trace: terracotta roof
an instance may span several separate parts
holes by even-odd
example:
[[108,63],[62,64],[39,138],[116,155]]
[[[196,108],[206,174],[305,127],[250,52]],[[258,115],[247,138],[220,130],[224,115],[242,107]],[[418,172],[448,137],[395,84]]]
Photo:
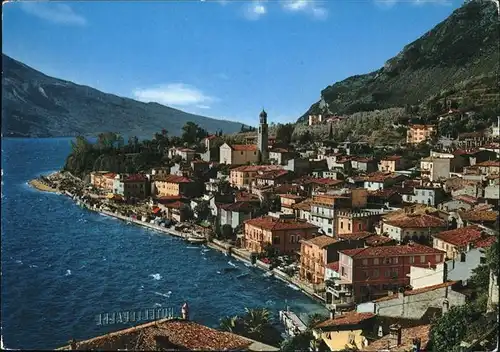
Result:
[[[134,350],[215,350],[219,351],[224,350],[240,350],[247,349],[252,343],[252,341],[234,334],[220,331],[189,321],[177,319],[165,319],[161,320],[114,332],[77,343],[77,350],[121,350],[130,349],[131,346],[135,346]],[[70,349],[70,346],[66,346],[62,349]]]
[[355,157],[354,156],[353,160],[358,162],[359,163],[373,162],[376,159],[371,158]]
[[166,202],[179,200],[183,199],[183,197],[179,195],[180,196],[166,196],[156,197],[155,200],[161,203],[162,202]]
[[257,172],[261,171],[262,172],[266,172],[276,170],[283,170],[281,166],[271,165],[242,165],[244,166],[239,166],[231,169],[231,172],[235,171],[240,172]]
[[338,242],[339,241],[331,237],[325,235],[321,235],[307,240],[302,240],[303,243],[309,244],[313,246],[320,247],[318,248],[322,249],[330,245]]
[[233,144],[235,145],[230,145],[231,149],[232,149],[235,151],[257,151],[257,145],[251,144]]
[[359,324],[364,321],[375,317],[375,314],[371,313],[364,313],[350,312],[346,314],[333,319],[329,319],[320,323],[315,326],[315,328],[319,328],[338,327],[355,325]]
[[491,246],[495,243],[496,239],[496,237],[494,236],[485,236],[484,238],[477,240],[474,244],[475,247],[480,248],[487,248]]
[[382,172],[378,171],[367,175],[368,176],[363,177],[363,180],[369,182],[383,182],[390,179],[396,179],[401,177],[402,179],[402,176],[389,172]]
[[270,150],[270,152],[277,153],[285,153],[290,152],[286,149],[282,148],[274,148]]
[[433,128],[436,126],[434,125],[425,125],[419,124],[415,124],[413,125],[409,125],[410,129],[426,129]]
[[491,161],[486,161],[479,163],[475,164],[475,166],[484,167],[500,167],[500,161],[496,160],[496,161],[489,160]]
[[321,185],[333,186],[341,184],[345,183],[344,182],[343,180],[337,180],[326,178],[311,178],[304,183],[308,184],[312,184]]
[[438,284],[420,288],[419,289],[409,290],[404,292],[404,295],[407,296],[415,295],[424,293],[428,292],[447,287],[455,285],[459,281],[449,281],[447,282]]
[[387,220],[395,220],[404,219],[408,217],[408,215],[414,215],[433,214],[437,213],[438,209],[422,204],[414,204],[403,209],[397,210],[383,215],[383,218]]
[[154,207],[152,210],[152,212],[156,214],[157,213],[161,211],[162,210],[158,207]]
[[108,174],[104,174],[103,177],[108,178],[114,179],[117,174],[115,173],[106,173]]
[[446,227],[446,221],[440,218],[433,216],[425,214],[419,215],[409,214],[406,216],[400,218],[396,220],[387,220],[383,223],[393,226],[401,228],[417,228],[442,227]]
[[357,232],[342,234],[337,234],[337,237],[344,240],[358,240],[367,238],[374,235],[373,233],[361,231],[362,232]]
[[401,329],[401,344],[397,346],[393,347],[389,349],[387,347],[391,340],[390,334],[383,337],[373,342],[368,346],[362,349],[362,351],[384,351],[399,352],[408,351],[412,349],[413,345],[413,339],[419,338],[421,343],[420,348],[421,352],[427,350],[427,346],[429,341],[429,336],[431,328],[431,324],[427,325],[423,325],[407,328]]
[[478,203],[478,199],[474,197],[467,195],[461,195],[453,197],[454,200],[457,200],[465,202],[465,203],[473,205]]
[[174,175],[159,175],[161,176],[156,176],[154,177],[154,181],[157,181],[171,183],[190,183],[194,181],[186,177]]
[[471,221],[482,221],[491,222],[496,221],[498,214],[497,212],[493,211],[480,211],[473,210],[469,211],[457,211],[460,216],[462,220]]
[[377,257],[395,256],[414,255],[437,254],[443,254],[444,252],[440,250],[430,247],[418,244],[414,244],[410,245],[404,245],[382,246],[353,249],[341,250],[339,252],[350,257],[360,258]]
[[[386,189],[372,191],[368,191],[368,195],[371,197],[378,197],[384,199],[388,199],[394,195],[397,194],[399,194],[398,190],[391,188]],[[414,192],[410,193],[413,194],[413,193]]]
[[294,193],[298,192],[300,187],[298,185],[288,184],[283,184],[274,188],[274,191],[277,193],[285,193],[294,192]]
[[290,172],[286,170],[270,170],[272,171],[267,171],[261,174],[257,175],[256,174],[256,178],[271,180],[274,180],[281,177],[285,176]]
[[249,202],[259,202],[260,204],[260,200],[258,195],[247,192],[241,191],[242,192],[237,192],[235,195],[235,201],[240,202],[244,201]]
[[459,228],[452,230],[440,232],[440,233],[433,235],[433,237],[441,240],[450,244],[457,246],[464,246],[469,243],[474,242],[482,238],[483,231],[480,227],[476,226],[466,226],[468,227]]
[[391,238],[386,236],[374,235],[372,235],[364,239],[367,246],[372,246],[370,247],[379,246],[395,241]]
[[195,150],[188,148],[177,148],[177,151],[184,152],[195,152]]
[[297,220],[279,219],[269,216],[265,216],[261,217],[247,220],[244,223],[249,225],[254,226],[268,230],[283,230],[306,229],[317,229],[318,227],[304,221]]
[[242,201],[226,204],[220,204],[219,207],[227,211],[242,212],[247,213],[252,211],[255,207],[254,203]]
[[208,136],[204,139],[212,140],[218,138],[218,136],[214,135],[210,135]]
[[333,270],[337,272],[339,271],[339,261],[335,261],[337,262],[328,263],[326,266],[326,268]]
[[148,180],[146,176],[139,174],[128,175],[124,180],[124,182],[144,182]]
[[308,199],[308,200],[303,201],[292,205],[292,209],[298,210],[311,211],[311,208],[312,200]]

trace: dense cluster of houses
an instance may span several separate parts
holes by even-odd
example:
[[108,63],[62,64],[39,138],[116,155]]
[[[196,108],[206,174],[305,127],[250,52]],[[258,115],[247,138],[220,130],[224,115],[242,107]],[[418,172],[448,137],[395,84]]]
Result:
[[[267,114],[261,112],[257,144],[241,144],[215,143],[221,136],[209,136],[203,141],[207,150],[201,156],[186,148],[174,148],[169,152],[182,160],[171,167],[156,168],[144,175],[117,175],[106,172],[92,172],[91,182],[94,187],[124,198],[150,199],[154,214],[179,222],[188,220],[189,213],[181,210],[186,207],[193,209],[201,202],[208,203],[213,224],[232,228],[235,244],[252,255],[259,256],[271,248],[276,255],[289,255],[299,262],[298,279],[310,285],[334,310],[331,318],[314,331],[330,349],[353,345],[375,348],[363,335],[364,330],[373,328],[372,319],[378,319],[376,335],[401,347],[404,343],[412,345],[428,333],[428,325],[390,324],[391,319],[425,319],[430,309],[445,311],[468,300],[467,283],[474,268],[484,262],[485,250],[494,243],[498,224],[500,177],[500,144],[491,138],[464,144],[462,149],[443,147],[433,151],[414,166],[401,154],[378,159],[355,156],[348,144],[345,148],[327,148],[319,141],[308,147],[279,146],[267,136]],[[413,144],[428,140],[434,132],[434,126],[412,125],[408,131],[408,143]],[[498,299],[497,277],[493,276],[492,302]],[[349,311],[346,315],[336,316],[342,310]]]

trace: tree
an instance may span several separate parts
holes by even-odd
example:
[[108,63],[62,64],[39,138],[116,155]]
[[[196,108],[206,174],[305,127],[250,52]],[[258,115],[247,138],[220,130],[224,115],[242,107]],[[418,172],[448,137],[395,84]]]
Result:
[[243,323],[242,319],[240,317],[236,316],[231,317],[227,316],[228,317],[221,318],[220,321],[220,328],[221,330],[237,334],[241,334],[243,331],[244,326]]
[[308,144],[313,140],[313,138],[310,132],[308,130],[303,133],[303,134],[299,136],[299,143],[303,145]]
[[309,329],[304,332],[287,339],[283,341],[280,347],[280,350],[286,352],[304,351],[308,351],[311,347],[311,343],[314,339],[314,335]]
[[231,239],[233,236],[233,231],[232,226],[228,224],[223,224],[221,228],[221,235],[223,239]]
[[278,143],[282,143],[289,146],[292,140],[292,136],[295,127],[294,124],[288,123],[286,124],[278,124],[276,131],[276,140]]
[[198,203],[194,209],[195,214],[197,215],[198,219],[202,220],[206,220],[210,214],[211,213],[210,208],[209,202],[204,200]]
[[328,139],[331,140],[332,140],[334,136],[333,129],[333,125],[331,122],[329,125],[329,135]]
[[307,328],[310,329],[312,329],[318,324],[328,319],[328,317],[322,314],[318,313],[308,314]]
[[182,132],[182,141],[191,144],[196,142],[198,135],[198,129],[199,129],[198,125],[193,122],[189,121],[182,127],[183,134]]

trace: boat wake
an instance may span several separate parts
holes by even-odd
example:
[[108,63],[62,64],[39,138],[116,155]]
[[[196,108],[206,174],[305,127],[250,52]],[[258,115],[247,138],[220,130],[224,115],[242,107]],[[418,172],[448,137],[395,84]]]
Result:
[[228,261],[228,264],[236,268],[237,268],[237,265],[233,263],[230,261]]
[[287,286],[297,291],[301,289],[295,285],[294,285],[290,283],[287,285]]
[[68,269],[66,272],[65,276],[70,276],[72,274],[71,270]]
[[170,298],[172,291],[169,291],[166,293],[155,292],[157,291],[153,292],[155,294],[159,296],[165,297],[166,298]]
[[151,277],[155,280],[161,280],[162,276],[158,273],[156,274],[150,274],[149,277]]

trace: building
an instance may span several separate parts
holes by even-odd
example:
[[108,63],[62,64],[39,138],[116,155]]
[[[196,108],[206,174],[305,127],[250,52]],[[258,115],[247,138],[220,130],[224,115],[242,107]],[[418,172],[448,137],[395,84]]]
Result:
[[371,232],[376,224],[379,222],[382,214],[380,211],[362,210],[340,210],[342,211],[337,211],[336,216],[335,233],[337,237],[343,234],[347,234],[359,232]]
[[468,226],[451,230],[441,232],[437,234],[433,235],[433,247],[445,251],[447,255],[447,259],[459,259],[462,253],[468,252],[475,247],[476,242],[490,241],[495,239],[496,237],[486,234],[484,230],[478,226],[471,225],[473,226]]
[[243,202],[238,202],[222,204],[218,206],[219,210],[218,212],[219,218],[219,222],[220,226],[229,225],[234,229],[243,224],[245,220],[251,219],[253,211],[258,207],[254,203],[241,201]]
[[368,341],[366,337],[373,329],[372,327],[375,319],[375,314],[371,313],[364,313],[350,312],[337,317],[331,316],[329,319],[318,324],[313,328],[313,334],[316,339],[322,341],[330,351],[339,351],[351,348],[355,348],[359,349],[368,346]]
[[269,170],[259,171],[255,178],[255,185],[260,186],[278,186],[284,183],[289,180],[290,176],[290,172],[282,169],[276,170]]
[[379,190],[383,190],[397,184],[397,183],[402,182],[405,178],[404,176],[398,175],[394,173],[388,172],[375,172],[364,177],[359,178],[363,181],[363,187],[368,190],[373,191]]
[[450,211],[465,210],[465,211],[473,209],[480,202],[477,198],[465,195],[461,195],[459,196],[453,197],[453,199],[443,202],[439,204],[438,208],[445,211]]
[[385,335],[381,338],[371,343],[366,347],[361,350],[363,351],[373,351],[400,352],[427,351],[430,338],[431,325],[428,324],[403,328],[396,324],[390,326],[389,333]]
[[110,192],[113,192],[114,180],[116,175],[115,173],[111,173],[107,171],[96,171],[90,173],[90,181],[91,183],[95,188]]
[[420,164],[420,168],[421,178],[432,182],[441,180],[449,178],[451,165],[451,159],[445,158],[428,157],[421,159]]
[[371,173],[377,171],[377,163],[376,159],[368,158],[355,157],[351,159],[351,167],[352,169],[367,173]]
[[442,309],[446,311],[454,306],[463,306],[466,302],[466,295],[459,292],[461,286],[460,282],[454,281],[449,281],[443,283],[396,293],[378,299],[372,302],[363,303],[357,306],[357,312],[372,312],[382,317],[388,317],[419,320],[423,317],[430,308]]
[[311,224],[304,221],[297,220],[292,216],[280,216],[273,214],[271,216],[267,216],[251,219],[244,222],[244,235],[243,244],[244,248],[254,253],[262,253],[266,246],[272,246],[279,254],[296,254],[300,249],[301,245],[300,241],[303,239],[311,239],[317,232],[317,226]]
[[251,144],[236,144],[230,145],[226,143],[220,146],[220,164],[238,165],[242,165],[250,163],[255,163],[259,161],[259,153],[257,145]]
[[188,220],[189,213],[186,211],[189,206],[181,201],[173,201],[175,202],[170,202],[163,204],[158,204],[158,208],[164,212],[167,219],[177,222],[183,222]]
[[324,281],[326,265],[331,262],[337,261],[335,259],[338,254],[333,245],[339,241],[325,235],[321,235],[310,239],[301,241],[300,258],[300,279],[304,280],[316,285],[322,284]]
[[395,290],[400,287],[404,287],[409,284],[410,264],[414,264],[417,258],[423,263],[433,266],[444,261],[445,253],[434,248],[417,244],[411,244],[407,245],[385,246],[370,247],[359,249],[340,250],[339,265],[341,280],[336,282],[336,286],[335,290],[340,294],[351,294],[354,298],[356,302],[361,302],[386,295],[388,290]]
[[165,176],[157,176],[153,177],[152,194],[157,197],[168,196],[183,196],[189,198],[198,196],[200,192],[200,188],[193,180],[186,177],[173,175],[169,175]]
[[349,208],[351,204],[351,198],[346,196],[340,196],[327,194],[325,195],[317,195],[313,196],[311,207],[311,218],[310,222],[318,227],[323,234],[333,237],[335,236],[335,211],[339,208],[343,209],[345,208]]
[[[101,350],[116,351],[125,350],[148,351],[263,351],[280,351],[276,348],[232,333],[219,331],[186,319],[168,317],[140,325],[105,334],[101,336],[78,342],[74,341],[71,345],[63,346],[58,350]],[[166,308],[160,308],[141,312],[143,316],[164,317],[174,313],[168,313]],[[136,321],[136,311],[120,315],[120,320]],[[113,321],[117,319],[114,315]]]
[[293,159],[296,155],[296,153],[283,148],[274,148],[270,150],[269,155],[269,160],[278,165],[286,165],[288,161],[289,160]]
[[282,212],[286,214],[295,214],[294,205],[303,201],[304,197],[298,195],[292,194],[277,194],[280,198],[281,208],[281,212]]
[[381,231],[391,238],[401,243],[412,241],[422,243],[431,243],[431,236],[436,233],[443,231],[447,229],[447,222],[439,217],[425,214],[418,215],[414,214],[406,214],[408,215],[394,220],[384,218]]
[[[312,199],[309,198],[299,203],[292,205],[293,210],[296,217],[298,219],[304,220],[308,222],[311,222],[311,213]],[[282,209],[282,211],[286,213],[288,211]]]
[[436,125],[421,125],[417,124],[415,125],[410,125],[407,131],[407,144],[418,144],[426,141],[431,138],[436,131]]
[[310,126],[319,124],[323,123],[323,115],[321,114],[317,115],[309,115],[308,118],[308,125]]
[[268,172],[277,170],[281,170],[281,166],[267,165],[243,165],[230,170],[230,176],[229,180],[230,184],[234,187],[241,188],[251,188],[260,172]]
[[498,212],[489,210],[480,210],[460,211],[460,210],[455,213],[451,213],[451,217],[456,217],[457,225],[459,228],[474,224],[488,226],[492,228],[495,224],[499,215],[498,216]]
[[127,199],[131,198],[144,199],[149,196],[150,187],[149,184],[149,180],[146,176],[138,174],[133,175],[116,175],[113,184],[113,193],[120,195]]
[[217,146],[222,143],[220,142],[222,141],[220,137],[215,135],[210,135],[205,138],[202,141],[205,147],[206,151],[206,152],[201,155],[202,159],[207,162],[214,161],[218,161],[220,160],[219,155],[219,149]]
[[431,206],[435,206],[439,204],[444,200],[446,196],[444,191],[440,186],[439,188],[433,187],[417,186],[419,187],[414,187],[413,195],[409,202],[414,203],[425,204]]
[[379,165],[379,171],[386,172],[394,172],[402,170],[404,167],[404,161],[402,157],[403,156],[399,156],[395,155],[391,156],[381,159]]
[[175,156],[179,156],[184,160],[188,162],[189,162],[194,159],[195,154],[196,154],[195,150],[189,148],[179,147],[174,147],[169,150],[169,156],[170,158],[174,158]]
[[259,124],[258,135],[257,148],[259,152],[259,161],[263,163],[267,163],[269,159],[268,138],[267,112],[263,109],[259,116],[260,120]]

